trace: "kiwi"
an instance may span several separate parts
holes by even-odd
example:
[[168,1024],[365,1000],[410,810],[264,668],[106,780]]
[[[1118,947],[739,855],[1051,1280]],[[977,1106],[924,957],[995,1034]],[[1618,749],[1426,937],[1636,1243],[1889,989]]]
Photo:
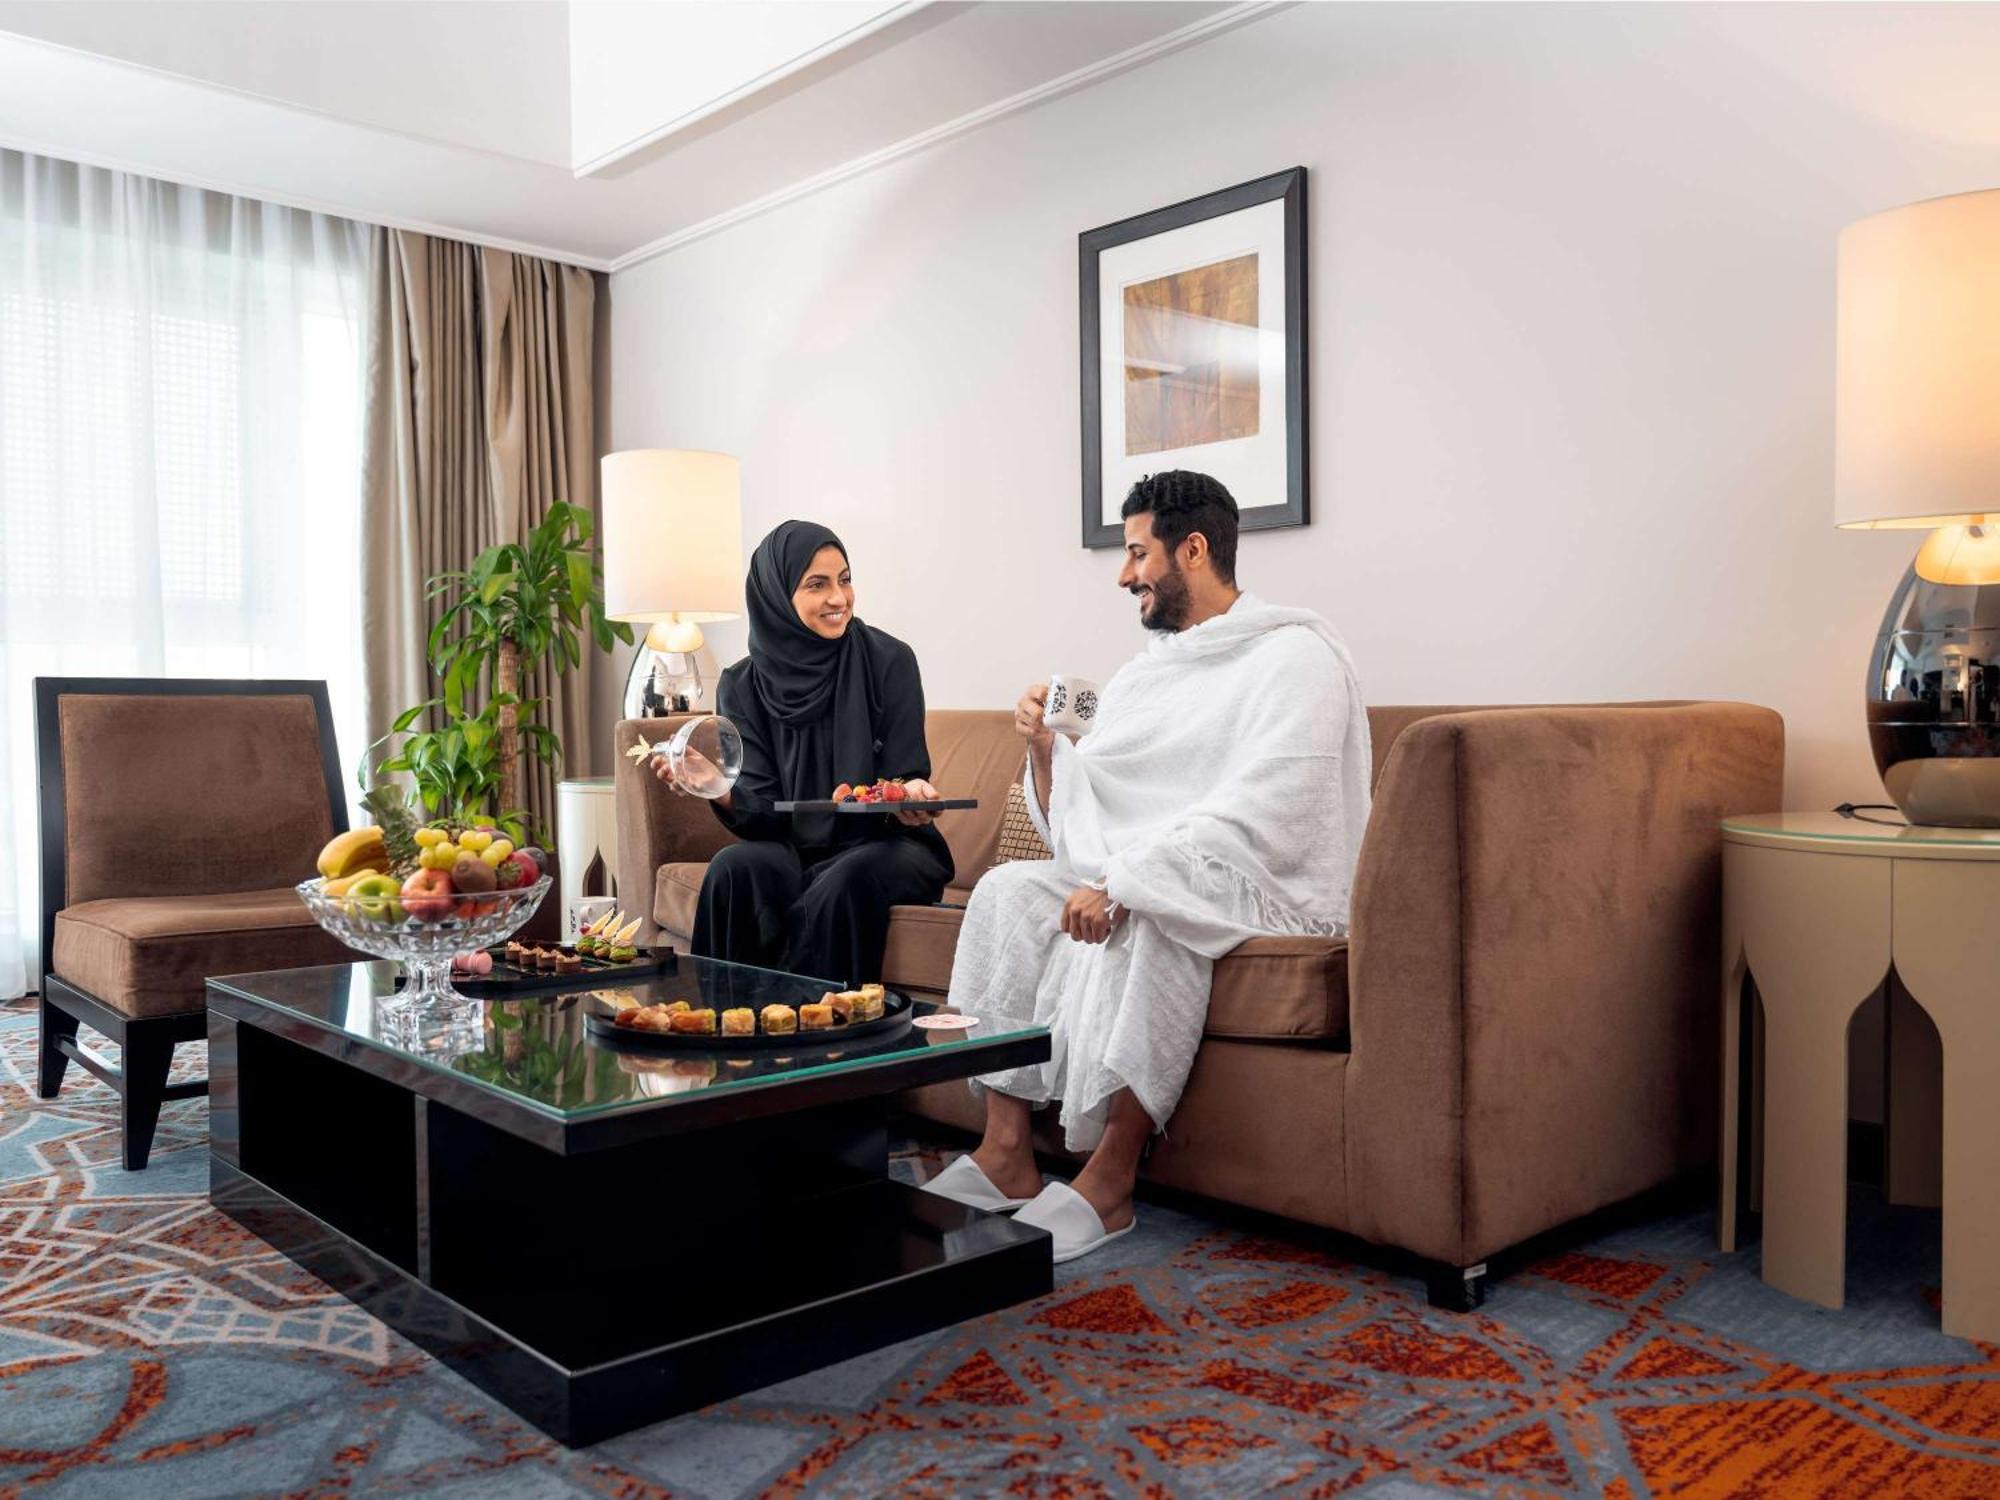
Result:
[[467,853],[461,855],[449,872],[454,889],[460,892],[475,893],[493,892],[497,884],[497,871],[475,854]]

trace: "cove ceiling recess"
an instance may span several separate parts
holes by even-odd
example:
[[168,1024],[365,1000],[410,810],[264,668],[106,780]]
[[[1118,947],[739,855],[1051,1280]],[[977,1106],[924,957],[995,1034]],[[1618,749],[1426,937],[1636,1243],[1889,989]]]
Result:
[[1199,0],[846,0],[641,3],[637,0],[305,0],[247,7],[227,0],[94,0],[89,5],[0,0],[0,144],[615,270],[904,153],[1252,20],[1280,5]]

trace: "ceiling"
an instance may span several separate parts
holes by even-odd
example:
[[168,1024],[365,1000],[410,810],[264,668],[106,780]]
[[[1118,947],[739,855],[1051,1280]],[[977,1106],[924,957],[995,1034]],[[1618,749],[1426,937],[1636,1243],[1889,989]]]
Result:
[[269,5],[239,0],[0,0],[0,144],[615,270],[905,153],[1279,8],[1211,0],[829,0],[829,4],[615,0],[301,0]]

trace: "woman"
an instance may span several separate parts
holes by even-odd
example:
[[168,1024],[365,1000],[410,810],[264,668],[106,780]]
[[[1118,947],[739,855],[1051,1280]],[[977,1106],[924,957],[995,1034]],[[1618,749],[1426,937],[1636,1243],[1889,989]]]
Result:
[[[721,674],[716,708],[741,731],[745,756],[735,788],[712,803],[720,820],[741,840],[713,857],[704,876],[691,944],[694,953],[853,984],[879,980],[891,906],[936,903],[955,871],[932,814],[778,814],[775,801],[827,799],[838,784],[902,778],[914,800],[933,800],[921,680],[909,646],[853,617],[854,591],[845,547],[830,530],[811,522],[787,521],[765,538],[753,554],[746,585],[750,654]],[[656,774],[673,785],[672,771],[656,760]]]

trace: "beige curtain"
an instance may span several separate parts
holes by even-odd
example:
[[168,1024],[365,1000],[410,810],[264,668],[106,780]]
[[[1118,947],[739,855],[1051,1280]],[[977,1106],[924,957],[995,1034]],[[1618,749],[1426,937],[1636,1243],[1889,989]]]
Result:
[[[465,566],[484,548],[523,537],[560,500],[595,508],[592,351],[594,283],[591,273],[557,263],[404,231],[381,229],[371,253],[368,392],[363,523],[366,707],[370,740],[385,734],[398,714],[437,691],[424,659],[425,640],[440,611],[424,598],[426,578]],[[539,712],[561,737],[568,768],[526,767],[526,803],[547,828],[555,824],[555,783],[563,774],[582,774],[592,763],[594,726],[589,713],[592,654],[587,649],[583,667],[567,674],[535,673],[525,695],[548,699]]]

